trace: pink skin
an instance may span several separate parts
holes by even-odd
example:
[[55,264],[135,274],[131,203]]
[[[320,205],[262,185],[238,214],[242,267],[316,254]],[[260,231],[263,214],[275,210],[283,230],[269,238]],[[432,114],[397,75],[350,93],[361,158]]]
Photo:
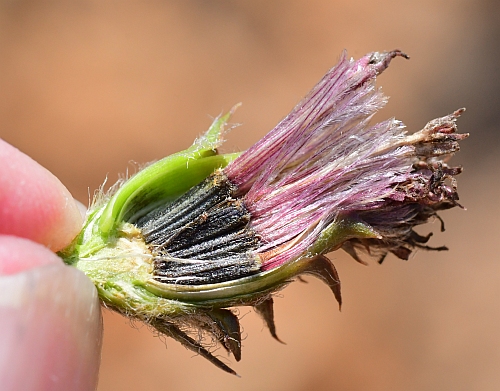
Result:
[[15,148],[0,140],[0,162],[3,168],[0,178],[0,234],[8,234],[26,238],[42,244],[54,251],[60,250],[72,240],[81,228],[82,220],[80,213],[70,193],[54,175]]
[[56,177],[27,156],[0,139],[0,163],[3,168],[0,178],[0,344],[0,382],[2,390],[91,390],[96,388],[102,335],[102,320],[96,291],[91,282],[80,272],[64,265],[54,252],[66,246],[78,232],[82,223],[82,217],[71,195]]

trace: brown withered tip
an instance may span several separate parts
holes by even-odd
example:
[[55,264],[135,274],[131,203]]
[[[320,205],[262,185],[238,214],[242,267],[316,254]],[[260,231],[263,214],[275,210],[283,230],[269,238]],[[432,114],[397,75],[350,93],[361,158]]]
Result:
[[394,57],[398,56],[402,57],[406,59],[410,59],[410,56],[398,49],[394,50],[395,51],[390,52],[393,56]]
[[398,49],[387,52],[375,52],[371,54],[368,64],[375,66],[377,74],[379,74],[385,70],[389,65],[392,60],[396,57],[402,57],[406,59],[410,59],[410,57],[405,53]]

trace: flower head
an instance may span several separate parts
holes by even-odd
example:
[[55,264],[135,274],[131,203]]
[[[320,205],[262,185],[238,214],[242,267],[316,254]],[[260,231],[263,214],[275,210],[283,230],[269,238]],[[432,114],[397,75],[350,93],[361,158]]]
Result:
[[359,251],[365,251],[382,261],[389,252],[405,260],[415,248],[438,249],[426,246],[429,236],[418,235],[413,228],[436,216],[438,211],[459,205],[455,177],[462,169],[446,165],[446,159],[459,149],[458,142],[468,136],[456,133],[455,120],[463,110],[430,122],[419,132],[407,134],[402,123],[392,119],[371,126],[370,119],[387,102],[374,80],[395,57],[407,55],[398,50],[386,53],[371,53],[356,61],[343,56],[304,99],[265,137],[243,154],[217,155],[224,126],[232,112],[216,120],[205,136],[188,149],[149,166],[97,200],[91,209],[82,232],[62,255],[66,262],[84,271],[94,282],[105,305],[124,314],[144,321],[160,332],[174,338],[228,372],[235,373],[206,349],[202,341],[189,336],[194,332],[211,336],[239,360],[241,356],[241,338],[238,318],[228,307],[252,305],[263,318],[274,337],[278,339],[273,319],[273,294],[303,273],[312,274],[327,282],[340,305],[340,283],[336,270],[324,254],[342,248],[360,262]]

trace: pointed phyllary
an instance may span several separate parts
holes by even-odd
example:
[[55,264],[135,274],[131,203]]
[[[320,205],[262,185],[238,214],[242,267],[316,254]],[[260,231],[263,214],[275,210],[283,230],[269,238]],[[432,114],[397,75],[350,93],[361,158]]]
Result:
[[83,271],[94,282],[104,306],[145,322],[161,333],[175,339],[229,373],[236,373],[209,352],[208,346],[215,340],[239,362],[241,355],[241,338],[239,320],[230,307],[252,306],[263,319],[273,337],[279,341],[274,322],[273,295],[302,274],[317,276],[329,286],[341,306],[340,282],[336,269],[325,255],[340,248],[362,263],[361,254],[366,253],[381,262],[389,253],[406,260],[414,249],[446,249],[426,246],[429,236],[418,235],[413,228],[437,216],[438,211],[459,206],[455,178],[462,168],[447,166],[448,157],[459,150],[458,142],[468,135],[456,133],[456,120],[464,109],[430,122],[420,131],[408,134],[402,122],[392,119],[376,124],[370,124],[371,117],[386,104],[386,97],[375,86],[375,79],[395,57],[408,57],[399,50],[385,53],[371,53],[356,61],[343,56],[303,100],[270,132],[246,152],[222,155],[218,154],[226,123],[234,110],[214,122],[206,134],[189,148],[148,166],[130,178],[119,183],[106,194],[99,194],[90,208],[82,231],[70,246],[60,253],[65,262]]

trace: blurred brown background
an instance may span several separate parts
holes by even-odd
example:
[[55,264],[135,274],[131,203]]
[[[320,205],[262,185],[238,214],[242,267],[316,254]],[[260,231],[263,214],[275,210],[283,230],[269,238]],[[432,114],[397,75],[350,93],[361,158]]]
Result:
[[356,263],[342,253],[332,254],[342,279],[345,304],[340,314],[327,287],[308,277],[309,284],[294,283],[283,291],[275,306],[278,334],[288,345],[281,345],[272,339],[259,318],[248,308],[240,308],[245,337],[242,362],[227,361],[243,378],[229,376],[170,340],[163,342],[142,325],[132,328],[126,319],[105,311],[105,331],[99,391],[136,390],[500,390],[500,263],[498,259],[499,179],[500,6],[497,0],[418,1],[206,1],[194,0],[153,2],[101,1],[9,1],[0,4],[0,136],[54,172],[84,204],[107,175],[111,183],[134,162],[149,162],[186,147],[210,124],[212,118],[241,100],[244,104],[233,119],[244,125],[231,132],[225,151],[243,150],[274,126],[336,61],[344,47],[353,58],[375,50],[403,49],[412,57],[409,62],[398,58],[377,82],[392,99],[379,118],[396,116],[416,131],[429,120],[464,106],[469,110],[459,121],[459,130],[473,134],[454,161],[467,166],[459,181],[462,200],[468,211],[455,210],[443,213],[448,230],[440,235],[437,222],[425,228],[436,232],[431,245],[447,244],[451,250],[445,253],[418,252],[408,263],[389,256],[382,267],[372,262],[368,268]]

